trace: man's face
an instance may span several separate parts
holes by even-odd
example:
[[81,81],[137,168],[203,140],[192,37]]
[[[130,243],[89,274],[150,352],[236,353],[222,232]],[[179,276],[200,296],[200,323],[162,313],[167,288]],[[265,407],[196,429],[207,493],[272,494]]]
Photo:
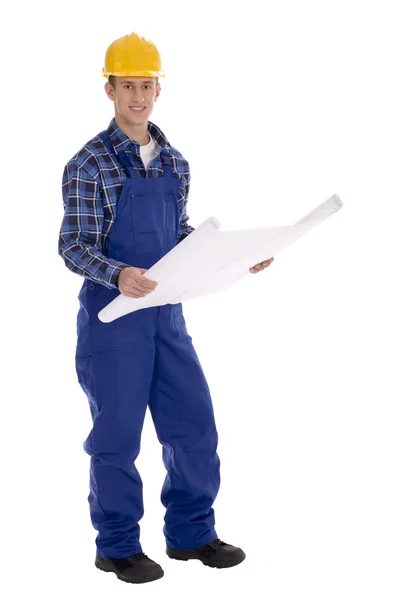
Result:
[[[160,94],[161,88],[159,83],[157,83],[157,78],[145,77],[128,76],[126,77],[116,77],[115,90],[107,81],[104,87],[109,98],[115,102],[115,110],[126,122],[133,125],[145,123],[148,119],[153,109],[153,104]],[[140,110],[135,110],[135,108],[140,108]]]

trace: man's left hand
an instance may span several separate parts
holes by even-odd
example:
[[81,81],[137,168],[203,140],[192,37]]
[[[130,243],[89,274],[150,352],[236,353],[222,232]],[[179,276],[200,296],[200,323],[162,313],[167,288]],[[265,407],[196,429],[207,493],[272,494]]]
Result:
[[252,273],[256,273],[260,272],[270,265],[274,259],[274,257],[271,257],[271,258],[267,260],[257,264],[250,268],[249,271]]

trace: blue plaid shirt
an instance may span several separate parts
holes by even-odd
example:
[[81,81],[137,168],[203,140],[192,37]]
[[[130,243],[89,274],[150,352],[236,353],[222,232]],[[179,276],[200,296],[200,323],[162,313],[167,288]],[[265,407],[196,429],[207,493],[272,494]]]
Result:
[[[110,230],[115,220],[117,201],[128,175],[115,155],[110,154],[99,137],[95,136],[82,147],[69,161],[65,167],[62,182],[64,214],[59,235],[58,252],[70,270],[89,279],[102,284],[111,289],[117,288],[116,282],[122,268],[132,266],[107,257],[106,252]],[[158,152],[161,148],[167,149],[172,159],[172,172],[181,179],[179,202],[181,234],[177,244],[195,229],[188,224],[188,216],[186,209],[190,184],[190,173],[188,161],[174,148],[168,142],[166,137],[159,127],[148,121],[148,131],[156,143]],[[140,146],[120,129],[113,118],[106,130],[116,151],[124,150],[141,177],[158,177],[163,175],[162,165],[159,153],[148,166],[147,173],[140,156]]]

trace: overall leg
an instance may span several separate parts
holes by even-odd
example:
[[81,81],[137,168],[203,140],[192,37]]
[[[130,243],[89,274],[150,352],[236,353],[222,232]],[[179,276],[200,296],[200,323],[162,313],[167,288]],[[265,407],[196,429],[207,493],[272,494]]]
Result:
[[[118,349],[98,353],[89,358],[76,358],[76,366],[79,380],[88,397],[93,421],[93,427],[84,443],[84,449],[91,456],[90,467],[90,492],[88,497],[92,524],[99,531],[96,540],[97,554],[103,558],[122,558],[142,551],[139,540],[140,528],[138,524],[143,515],[142,480],[134,464],[140,450],[140,440],[151,387],[155,350],[153,337],[154,331],[150,326],[148,319],[140,319],[137,311],[135,318],[135,327],[131,328]],[[124,330],[120,327],[121,336]]]
[[212,507],[220,486],[220,463],[217,451],[218,438],[209,388],[202,368],[185,325],[180,304],[161,306],[156,337],[156,349],[154,375],[149,406],[158,436],[163,448],[163,459],[167,472],[161,495],[162,502],[166,509],[164,531],[168,547],[179,549],[198,547],[208,543],[216,538],[214,511]]

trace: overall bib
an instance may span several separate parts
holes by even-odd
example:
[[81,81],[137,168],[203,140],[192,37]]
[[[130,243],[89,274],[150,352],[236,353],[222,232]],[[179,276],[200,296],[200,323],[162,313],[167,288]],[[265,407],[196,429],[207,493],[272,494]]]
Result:
[[[217,451],[218,438],[209,387],[186,327],[181,304],[170,304],[137,310],[110,323],[102,323],[97,316],[100,310],[119,295],[119,291],[85,279],[79,294],[80,306],[77,319],[76,369],[79,382],[89,401],[93,426],[83,445],[84,449],[90,456],[89,505],[92,524],[98,532],[96,539],[97,554],[104,558],[122,558],[141,551],[139,522],[143,515],[142,480],[134,464],[140,450],[141,434],[147,407],[149,407],[159,441],[162,445],[162,456],[167,473],[161,492],[161,500],[166,510],[163,530],[167,546],[178,549],[195,548],[206,544],[218,537],[214,528],[215,522],[213,504],[220,486],[220,463]],[[124,151],[117,154],[128,175],[117,203],[116,219],[110,232],[107,256],[133,266],[148,269],[175,246],[179,233],[179,199],[180,179],[172,174],[170,154],[162,149],[163,176],[152,178],[139,176]],[[116,154],[108,135],[104,130],[100,135],[110,153]]]

